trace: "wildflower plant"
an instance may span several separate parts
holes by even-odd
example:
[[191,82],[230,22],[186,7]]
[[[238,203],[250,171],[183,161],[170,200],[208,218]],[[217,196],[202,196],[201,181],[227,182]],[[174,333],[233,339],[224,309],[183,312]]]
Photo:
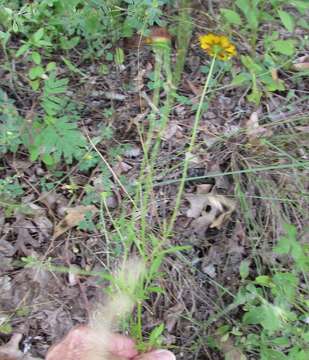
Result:
[[[199,37],[200,43],[200,47],[208,54],[212,57],[210,68],[207,76],[203,90],[195,116],[191,137],[190,143],[187,151],[189,154],[193,152],[197,135],[199,123],[202,115],[205,98],[213,73],[216,60],[217,59],[226,61],[236,54],[236,48],[234,44],[232,44],[226,36],[221,36],[210,33],[208,34],[202,35]],[[165,235],[167,238],[172,232],[173,228],[177,215],[179,209],[187,175],[189,164],[190,157],[186,157],[184,161],[182,177],[180,183],[179,188],[176,199],[175,208]]]
[[200,45],[201,48],[212,57],[216,56],[219,59],[225,61],[229,60],[229,59],[237,54],[235,45],[231,43],[229,39],[225,36],[222,36],[211,33],[208,34],[202,35],[199,37]]

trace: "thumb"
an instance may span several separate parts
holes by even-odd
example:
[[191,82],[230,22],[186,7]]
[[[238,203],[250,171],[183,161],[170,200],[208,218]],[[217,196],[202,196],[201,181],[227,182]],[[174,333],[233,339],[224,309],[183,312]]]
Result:
[[171,352],[167,350],[166,350],[158,349],[160,350],[156,350],[146,353],[142,354],[134,358],[134,360],[176,360],[176,359],[175,355]]

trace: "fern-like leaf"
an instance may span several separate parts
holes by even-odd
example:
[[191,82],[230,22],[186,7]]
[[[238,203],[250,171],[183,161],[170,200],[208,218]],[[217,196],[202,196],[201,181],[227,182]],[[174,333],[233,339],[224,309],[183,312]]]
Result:
[[58,119],[49,119],[49,123],[45,127],[36,137],[31,152],[31,159],[35,161],[40,154],[44,161],[44,156],[52,157],[53,162],[56,163],[60,161],[63,156],[66,163],[71,164],[74,158],[78,159],[85,150],[86,143],[85,139],[75,123],[69,122],[69,118],[65,116]]

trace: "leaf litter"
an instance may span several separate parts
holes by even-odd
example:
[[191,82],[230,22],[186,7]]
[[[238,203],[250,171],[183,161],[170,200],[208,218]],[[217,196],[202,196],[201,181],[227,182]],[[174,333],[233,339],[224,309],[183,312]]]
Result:
[[232,214],[236,210],[236,205],[235,201],[223,195],[212,193],[205,194],[201,193],[197,193],[195,194],[186,194],[185,198],[190,204],[190,208],[186,211],[186,216],[194,219],[191,223],[190,227],[200,236],[204,235],[208,228],[214,228],[221,229],[224,224],[229,220]]

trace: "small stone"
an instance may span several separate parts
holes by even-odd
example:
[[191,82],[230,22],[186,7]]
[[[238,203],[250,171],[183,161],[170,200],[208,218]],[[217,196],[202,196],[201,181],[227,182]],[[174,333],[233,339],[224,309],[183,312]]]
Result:
[[36,170],[36,175],[39,176],[43,176],[45,173],[44,169],[40,167],[37,167]]
[[206,274],[212,278],[215,278],[216,276],[216,270],[214,265],[212,264],[208,264],[210,265],[204,266],[202,267],[202,271]]

